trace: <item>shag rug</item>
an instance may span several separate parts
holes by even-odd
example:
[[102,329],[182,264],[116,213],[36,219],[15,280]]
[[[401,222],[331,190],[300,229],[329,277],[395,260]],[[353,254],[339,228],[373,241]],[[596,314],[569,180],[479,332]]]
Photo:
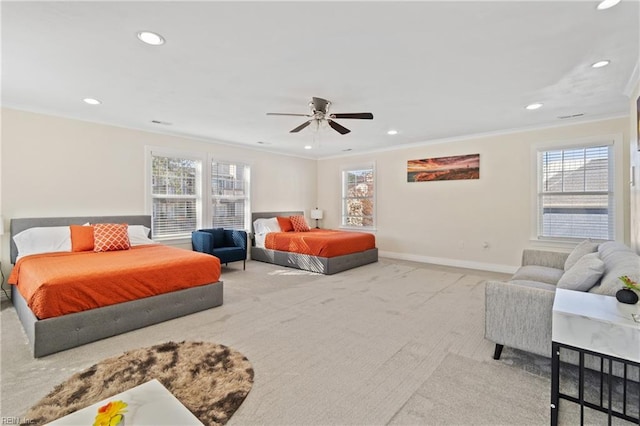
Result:
[[226,346],[207,342],[170,342],[126,352],[121,355],[104,360],[75,375],[60,385],[29,410],[25,417],[37,424],[44,424],[156,378],[188,409],[205,425],[224,425],[242,403],[252,387],[254,374],[252,366],[244,355]]

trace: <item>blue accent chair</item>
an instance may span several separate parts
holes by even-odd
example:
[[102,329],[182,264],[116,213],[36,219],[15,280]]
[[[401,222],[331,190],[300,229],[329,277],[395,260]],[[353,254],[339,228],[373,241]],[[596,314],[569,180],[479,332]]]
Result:
[[192,247],[194,251],[210,254],[219,258],[221,263],[227,264],[230,262],[243,261],[243,271],[246,267],[247,249],[247,232],[240,230],[234,230],[218,228],[212,229],[203,229],[192,232]]

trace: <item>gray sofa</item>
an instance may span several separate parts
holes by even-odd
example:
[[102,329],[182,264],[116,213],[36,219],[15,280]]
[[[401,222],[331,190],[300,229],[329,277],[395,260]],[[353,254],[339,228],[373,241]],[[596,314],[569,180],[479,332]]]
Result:
[[485,291],[485,338],[496,343],[494,359],[499,359],[504,346],[522,350],[547,357],[551,356],[552,309],[556,287],[613,296],[623,286],[618,277],[625,275],[640,283],[640,256],[623,244],[611,241],[599,244],[584,240],[570,253],[534,250],[524,250],[521,266],[509,282],[487,281]]

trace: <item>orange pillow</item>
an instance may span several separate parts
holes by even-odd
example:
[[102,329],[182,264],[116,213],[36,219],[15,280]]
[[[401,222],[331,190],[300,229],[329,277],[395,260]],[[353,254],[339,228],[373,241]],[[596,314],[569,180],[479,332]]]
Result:
[[289,232],[294,230],[292,223],[289,217],[277,217],[277,220],[279,225],[282,232]]
[[123,250],[128,250],[130,247],[130,243],[128,235],[128,224],[113,224],[105,223],[103,224],[97,224],[93,225],[94,231],[94,252],[101,252]]
[[297,216],[291,216],[290,219],[291,222],[293,227],[293,230],[297,232],[305,232],[310,231],[310,229],[308,225],[304,216],[299,215]]
[[93,226],[74,225],[70,225],[71,242],[72,246],[72,252],[89,251],[94,250],[94,230]]

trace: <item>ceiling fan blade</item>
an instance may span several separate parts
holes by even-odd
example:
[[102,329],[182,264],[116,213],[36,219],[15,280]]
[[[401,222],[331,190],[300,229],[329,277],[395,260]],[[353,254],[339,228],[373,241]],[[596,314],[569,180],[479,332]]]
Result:
[[300,116],[311,117],[311,115],[309,114],[288,113],[287,113],[266,113],[266,115],[270,115],[289,116]]
[[337,113],[333,114],[333,113],[329,115],[331,118],[342,119],[373,119],[373,114],[371,113]]
[[343,135],[348,133],[351,131],[350,130],[341,125],[334,121],[330,119],[327,119],[328,124],[335,130],[339,132],[339,133]]
[[325,99],[316,97],[312,97],[312,102],[314,110],[319,111],[325,112],[326,114],[328,103],[329,105],[329,101]]
[[305,128],[310,124],[312,120],[308,120],[308,121],[295,128],[290,131],[290,133],[295,133],[300,131]]

